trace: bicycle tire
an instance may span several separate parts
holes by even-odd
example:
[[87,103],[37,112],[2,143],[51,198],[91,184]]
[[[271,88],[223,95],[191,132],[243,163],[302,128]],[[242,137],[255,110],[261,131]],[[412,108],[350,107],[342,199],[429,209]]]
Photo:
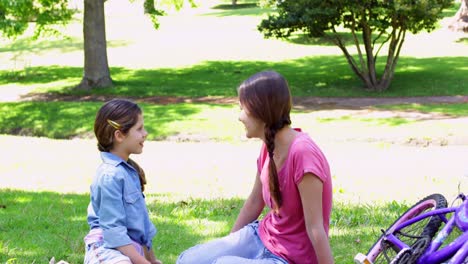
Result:
[[[432,194],[422,199],[416,203],[398,218],[386,231],[386,233],[394,232],[397,226],[401,223],[417,216],[425,212],[447,207],[447,202],[444,196],[440,194]],[[379,237],[379,238],[369,250],[367,254],[370,261],[375,264],[389,263],[396,257],[398,252],[390,245],[386,244],[383,240],[384,235]],[[442,221],[439,216],[431,216],[433,217],[426,218],[412,224],[412,225],[405,227],[405,231],[412,227],[418,228],[417,233],[411,235],[422,237],[429,237],[431,240],[439,229]],[[394,234],[401,239],[404,240],[402,236],[398,234]],[[393,256],[388,256],[387,253],[394,254]],[[402,262],[396,261],[397,264]]]

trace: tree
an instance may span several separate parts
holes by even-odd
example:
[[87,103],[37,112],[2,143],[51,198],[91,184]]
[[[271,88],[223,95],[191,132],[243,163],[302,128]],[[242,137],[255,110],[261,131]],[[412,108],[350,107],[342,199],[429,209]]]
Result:
[[461,4],[459,10],[458,10],[449,26],[449,29],[456,31],[468,32],[468,0],[461,0]]
[[[452,0],[430,0],[420,1],[398,0],[391,1],[383,0],[283,0],[276,3],[278,13],[262,20],[258,28],[266,37],[288,38],[295,32],[303,32],[310,37],[326,37],[341,49],[353,71],[362,81],[367,89],[380,92],[388,89],[392,80],[402,46],[407,32],[417,33],[423,30],[429,31],[434,29],[443,9],[448,7],[452,4]],[[376,67],[377,58],[384,45],[387,45],[387,56],[385,66],[382,73],[378,73]],[[357,55],[351,55],[344,37],[345,32],[339,32],[341,26],[351,34],[352,44],[356,47]]]
[[107,48],[105,28],[104,4],[105,0],[84,0],[83,32],[84,40],[84,70],[83,77],[80,83],[77,87],[78,89],[87,90],[91,89],[93,87],[108,87],[112,85],[112,81],[108,64],[107,53]]
[[71,20],[74,10],[68,8],[67,5],[68,0],[0,0],[0,33],[7,38],[13,38],[21,35],[24,33],[31,23],[35,24],[35,38],[44,33],[57,33],[53,26],[57,24],[65,24]]
[[[84,0],[84,13],[83,24],[84,46],[84,68],[83,77],[76,89],[89,90],[93,88],[100,88],[112,86],[112,81],[108,64],[105,25],[105,13],[104,2],[107,0]],[[155,7],[154,0],[144,0],[143,6],[145,14],[149,16],[155,29],[159,28],[158,16],[164,15],[164,11]],[[179,9],[183,6],[184,0],[171,0],[169,3],[177,9]],[[193,5],[192,1],[189,2]]]

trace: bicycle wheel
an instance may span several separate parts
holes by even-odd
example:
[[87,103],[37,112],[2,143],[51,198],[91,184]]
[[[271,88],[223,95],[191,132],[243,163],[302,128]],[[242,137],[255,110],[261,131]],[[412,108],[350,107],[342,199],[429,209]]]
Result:
[[367,254],[368,258],[375,264],[384,263],[414,263],[417,258],[422,254],[440,227],[442,220],[437,216],[427,217],[404,228],[395,232],[396,227],[405,221],[406,221],[424,213],[437,209],[447,207],[447,202],[444,196],[440,194],[433,194],[424,198],[415,204],[403,214],[387,229],[386,233],[392,233],[408,245],[411,245],[413,249],[417,249],[415,253],[420,255],[410,255],[405,252],[399,252],[405,254],[399,254],[398,249],[385,240],[383,240],[384,234],[377,241],[369,250]]

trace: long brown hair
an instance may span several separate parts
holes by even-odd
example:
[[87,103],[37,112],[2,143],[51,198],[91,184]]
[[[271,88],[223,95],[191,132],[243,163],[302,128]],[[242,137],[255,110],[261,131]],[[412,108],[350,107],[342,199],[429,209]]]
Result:
[[[114,131],[119,130],[125,134],[137,123],[138,117],[142,112],[141,108],[134,102],[124,99],[114,99],[105,103],[99,110],[96,115],[94,126],[94,131],[97,141],[98,150],[104,152],[110,152],[114,145]],[[135,161],[128,159],[128,163],[137,170],[140,180],[141,190],[144,191],[144,186],[146,183],[146,178],[143,170]]]
[[292,105],[291,95],[288,84],[284,77],[275,71],[264,71],[255,74],[247,79],[239,86],[238,91],[239,99],[242,105],[250,112],[252,116],[264,122],[265,124],[265,142],[270,159],[269,164],[269,184],[270,194],[273,199],[275,212],[277,213],[282,204],[282,197],[280,189],[276,165],[273,158],[274,154],[275,144],[274,140],[277,132],[284,127],[291,124],[290,113]]

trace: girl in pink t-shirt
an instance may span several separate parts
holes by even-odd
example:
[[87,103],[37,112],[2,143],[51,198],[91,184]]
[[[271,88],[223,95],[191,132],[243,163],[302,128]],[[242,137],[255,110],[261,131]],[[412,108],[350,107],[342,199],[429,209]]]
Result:
[[[303,264],[334,263],[328,237],[329,223],[332,205],[332,184],[329,165],[321,150],[307,134],[290,126],[291,97],[287,82],[278,72],[266,71],[255,74],[241,84],[238,89],[241,110],[239,121],[244,124],[247,138],[259,138],[264,142],[257,163],[257,176],[252,190],[240,212],[230,235],[191,248],[182,253],[177,261],[178,264],[189,263],[224,263],[298,263]],[[269,211],[263,219],[257,220],[266,205]]]

